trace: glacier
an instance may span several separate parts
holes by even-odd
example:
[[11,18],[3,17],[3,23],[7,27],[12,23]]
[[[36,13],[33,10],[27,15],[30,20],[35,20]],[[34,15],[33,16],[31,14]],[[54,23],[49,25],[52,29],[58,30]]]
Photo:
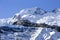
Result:
[[[23,9],[18,13],[16,13],[13,17],[2,19],[0,19],[0,40],[60,40],[60,8],[57,8],[51,11],[46,11],[38,7],[33,7],[35,8],[29,8]],[[46,26],[47,24],[47,28]],[[43,25],[44,24],[46,25]],[[38,25],[38,26],[37,27],[37,25]]]

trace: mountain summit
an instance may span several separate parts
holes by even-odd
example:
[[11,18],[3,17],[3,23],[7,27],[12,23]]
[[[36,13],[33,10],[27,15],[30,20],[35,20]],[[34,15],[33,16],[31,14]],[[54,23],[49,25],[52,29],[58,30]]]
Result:
[[58,8],[54,10],[49,12],[48,10],[48,12],[40,8],[36,7],[32,8],[29,8],[23,9],[18,13],[16,13],[13,17],[4,19],[0,19],[0,36],[1,38],[0,39],[3,40],[60,40],[60,34],[59,36],[60,32],[60,8]]

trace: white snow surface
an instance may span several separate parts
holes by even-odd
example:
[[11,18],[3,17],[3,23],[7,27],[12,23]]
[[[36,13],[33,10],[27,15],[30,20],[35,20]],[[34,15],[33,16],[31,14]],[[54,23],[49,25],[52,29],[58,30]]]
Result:
[[24,30],[26,31],[22,32],[17,32],[13,34],[10,34],[10,33],[6,35],[2,34],[0,34],[1,36],[1,40],[3,39],[6,40],[60,40],[60,32],[57,32],[56,30],[48,28],[36,27],[28,27],[26,30],[25,30],[25,28],[26,27],[21,25],[21,26],[16,25],[12,25],[12,23],[14,23],[16,21],[20,21],[20,19],[26,19],[30,21],[31,22],[40,24],[38,23],[45,23],[49,25],[56,25],[60,26],[60,9],[59,8],[54,10],[54,12],[50,11],[52,12],[47,12],[47,11],[40,9],[42,8],[35,7],[33,8],[29,8],[21,10],[20,12],[15,14],[12,18],[2,19],[0,19],[0,27],[4,25],[6,26],[6,25],[10,27],[14,26],[15,27],[23,27],[24,29],[22,30]]

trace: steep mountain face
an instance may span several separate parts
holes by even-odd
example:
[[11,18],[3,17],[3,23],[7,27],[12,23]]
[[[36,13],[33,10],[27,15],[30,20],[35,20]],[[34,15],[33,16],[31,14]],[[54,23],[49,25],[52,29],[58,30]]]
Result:
[[15,14],[13,17],[4,19],[0,19],[0,39],[3,40],[60,40],[60,34],[59,36],[60,32],[60,9],[58,8],[50,12],[48,12],[44,10],[40,9],[42,8],[35,7],[33,8],[29,8],[21,10],[20,12]]

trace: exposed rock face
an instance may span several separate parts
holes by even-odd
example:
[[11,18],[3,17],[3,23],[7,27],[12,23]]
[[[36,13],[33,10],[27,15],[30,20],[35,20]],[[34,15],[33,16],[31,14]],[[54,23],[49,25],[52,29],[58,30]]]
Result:
[[4,19],[0,19],[0,36],[1,38],[0,39],[3,40],[60,40],[60,34],[59,36],[60,32],[60,9],[59,8],[54,10],[50,12],[48,12],[44,10],[40,9],[42,8],[34,7],[36,8],[29,8],[21,10],[20,12],[16,14],[11,18]]

